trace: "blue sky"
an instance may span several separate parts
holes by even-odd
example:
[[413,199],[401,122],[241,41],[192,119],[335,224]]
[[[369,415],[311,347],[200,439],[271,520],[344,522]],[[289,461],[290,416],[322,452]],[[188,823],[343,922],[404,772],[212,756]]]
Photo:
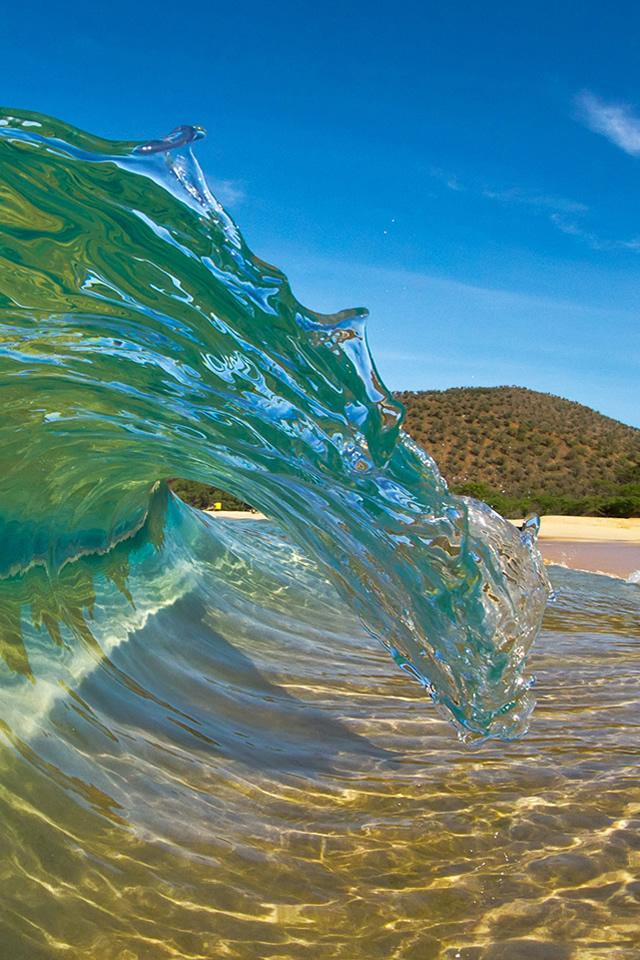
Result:
[[0,72],[3,105],[46,112],[103,136],[118,139],[153,139],[181,123],[201,123],[209,133],[196,152],[215,190],[240,225],[252,249],[287,272],[297,297],[313,309],[328,312],[362,304],[370,309],[369,342],[380,373],[390,389],[422,389],[469,385],[515,384],[566,396],[640,428],[640,190],[640,6],[632,2],[452,2],[322,2],[175,3],[113,0],[107,6],[62,2],[3,5],[3,53]]

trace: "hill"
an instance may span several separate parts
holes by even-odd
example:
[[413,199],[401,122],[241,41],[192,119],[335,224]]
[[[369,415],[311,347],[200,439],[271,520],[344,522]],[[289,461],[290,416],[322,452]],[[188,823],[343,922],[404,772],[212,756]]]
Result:
[[[540,513],[621,517],[640,516],[640,431],[604,416],[578,403],[522,387],[454,388],[444,391],[399,392],[394,395],[406,406],[405,430],[434,457],[453,492],[480,498],[506,516],[517,517],[535,511]],[[175,492],[190,504],[203,508],[220,502],[223,509],[244,509],[248,506],[231,494],[193,481],[177,479],[169,481]]]
[[408,433],[433,456],[454,492],[476,496],[487,501],[501,512],[515,514],[537,510],[548,513],[570,513],[615,516],[640,516],[640,430],[604,416],[578,403],[522,387],[456,388],[443,391],[398,392],[394,395],[405,405],[407,414],[404,426]]

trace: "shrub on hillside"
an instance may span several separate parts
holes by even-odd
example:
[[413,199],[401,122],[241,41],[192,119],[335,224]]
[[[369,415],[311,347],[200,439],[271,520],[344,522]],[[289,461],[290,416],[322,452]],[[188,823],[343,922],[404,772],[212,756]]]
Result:
[[248,505],[233,495],[216,487],[193,481],[179,478],[169,480],[169,485],[172,491],[185,502],[190,505],[202,510],[214,507],[215,503],[220,503],[223,510],[241,510],[245,511],[251,509]]

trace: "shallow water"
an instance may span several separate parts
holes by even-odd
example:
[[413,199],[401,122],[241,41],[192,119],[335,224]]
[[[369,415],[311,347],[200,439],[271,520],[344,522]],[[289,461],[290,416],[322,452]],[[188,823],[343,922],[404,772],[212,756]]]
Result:
[[[14,704],[14,729],[21,714],[25,735],[5,732],[1,761],[0,813],[3,854],[0,870],[0,926],[4,956],[15,958],[257,958],[506,958],[635,958],[640,947],[640,785],[638,781],[639,586],[617,580],[551,567],[559,598],[549,607],[533,659],[539,705],[526,740],[472,749],[457,742],[411,679],[389,670],[386,653],[360,626],[317,567],[269,523],[219,519],[187,511],[162,546],[130,568],[131,596],[153,581],[164,602],[106,656],[100,656],[37,717],[24,700]],[[181,534],[194,546],[192,566],[184,571]],[[93,631],[100,636],[103,611],[94,610]]]

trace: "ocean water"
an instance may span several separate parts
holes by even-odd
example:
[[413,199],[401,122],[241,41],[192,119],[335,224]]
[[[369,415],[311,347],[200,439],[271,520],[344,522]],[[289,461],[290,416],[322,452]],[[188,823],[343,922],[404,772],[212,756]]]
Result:
[[[190,149],[202,132],[188,126],[147,144],[106,143],[43,115],[0,113],[0,811],[0,946],[6,958],[128,960],[167,958],[376,958],[632,958],[640,946],[640,794],[637,777],[638,583],[551,568],[555,600],[535,543],[535,524],[520,532],[480,503],[450,496],[434,462],[401,431],[402,411],[381,383],[366,345],[363,310],[322,317],[298,304],[281,273],[251,255],[234,223],[211,195]],[[263,509],[271,520],[227,520],[196,512],[173,498],[163,480],[173,475],[217,483]]]
[[[390,667],[387,653],[363,628],[316,565],[268,521],[223,520],[170,504],[173,522],[158,552],[144,545],[126,581],[136,610],[112,583],[92,612],[91,631],[97,646],[83,646],[81,676],[71,676],[72,651],[61,649],[56,678],[43,694],[41,681],[25,689],[4,722],[0,762],[0,940],[2,955],[16,960],[206,958],[248,960],[412,958],[633,960],[640,949],[640,783],[638,778],[640,585],[552,567],[558,598],[549,607],[529,664],[537,676],[538,706],[526,738],[467,747],[426,703],[421,687]],[[115,607],[127,628],[115,643],[111,630]],[[80,576],[71,586],[85,602],[86,589]]]

